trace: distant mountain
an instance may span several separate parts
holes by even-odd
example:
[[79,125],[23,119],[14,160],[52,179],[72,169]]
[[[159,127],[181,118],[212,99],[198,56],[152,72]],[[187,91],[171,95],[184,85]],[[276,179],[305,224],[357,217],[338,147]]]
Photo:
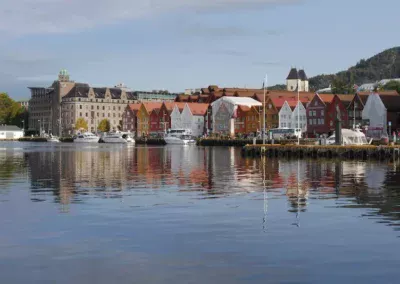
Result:
[[[342,71],[335,74],[324,74],[309,78],[310,91],[316,91],[330,86],[334,82],[339,82],[346,85],[350,90],[354,84],[360,85],[366,83],[372,83],[383,79],[400,78],[400,47],[393,47],[395,48],[388,49],[368,59],[362,59],[354,66],[345,71]],[[283,85],[270,86],[269,89],[282,89]]]
[[388,49],[368,59],[362,59],[354,66],[345,71],[342,71],[335,74],[321,75],[316,76],[309,79],[310,89],[314,91],[328,87],[332,83],[335,78],[349,85],[355,84],[360,85],[366,83],[372,83],[383,79],[396,78],[400,78],[400,47],[393,47],[395,48]]

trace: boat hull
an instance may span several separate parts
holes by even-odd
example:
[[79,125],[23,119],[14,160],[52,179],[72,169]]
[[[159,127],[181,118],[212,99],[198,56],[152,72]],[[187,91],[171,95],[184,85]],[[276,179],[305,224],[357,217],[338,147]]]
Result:
[[76,139],[75,138],[74,143],[98,143],[100,139],[101,138],[92,138],[88,139],[82,138],[84,139]]
[[175,145],[188,145],[195,144],[196,142],[195,140],[191,140],[175,138],[164,138],[166,144]]

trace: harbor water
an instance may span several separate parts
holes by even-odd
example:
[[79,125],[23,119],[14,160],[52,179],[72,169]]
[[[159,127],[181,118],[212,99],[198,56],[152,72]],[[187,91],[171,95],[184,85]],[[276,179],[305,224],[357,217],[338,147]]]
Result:
[[241,156],[241,148],[184,146],[136,146],[97,144],[0,142],[0,267],[1,283],[348,283],[398,283],[400,276],[400,165],[396,162],[295,159],[245,158]]

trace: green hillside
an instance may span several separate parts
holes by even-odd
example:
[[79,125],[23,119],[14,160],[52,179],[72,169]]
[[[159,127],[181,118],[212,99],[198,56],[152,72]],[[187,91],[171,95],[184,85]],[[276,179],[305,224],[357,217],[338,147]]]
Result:
[[313,91],[327,87],[335,80],[342,81],[350,87],[354,84],[362,85],[360,84],[375,82],[383,79],[396,78],[400,78],[400,47],[396,47],[384,51],[368,59],[362,59],[354,66],[345,71],[338,72],[337,74],[320,75],[310,78],[310,87]]

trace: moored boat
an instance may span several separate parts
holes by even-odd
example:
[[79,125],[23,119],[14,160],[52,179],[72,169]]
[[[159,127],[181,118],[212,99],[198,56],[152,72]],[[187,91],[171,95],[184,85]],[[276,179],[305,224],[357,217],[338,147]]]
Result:
[[128,133],[116,132],[112,132],[114,133],[105,133],[101,138],[104,143],[135,143],[135,141],[132,136]]
[[186,129],[169,129],[166,134],[164,138],[165,142],[168,144],[181,145],[185,145],[194,144],[197,142],[191,134],[191,131]]
[[[366,145],[371,144],[372,140],[368,141],[365,135],[359,128],[354,128],[356,129],[342,129],[342,145]],[[335,144],[335,132],[334,134],[327,138],[326,143],[327,145],[331,145]]]
[[98,143],[100,139],[101,138],[97,136],[92,133],[88,132],[84,132],[86,133],[77,134],[76,138],[75,136],[74,139],[74,143]]

